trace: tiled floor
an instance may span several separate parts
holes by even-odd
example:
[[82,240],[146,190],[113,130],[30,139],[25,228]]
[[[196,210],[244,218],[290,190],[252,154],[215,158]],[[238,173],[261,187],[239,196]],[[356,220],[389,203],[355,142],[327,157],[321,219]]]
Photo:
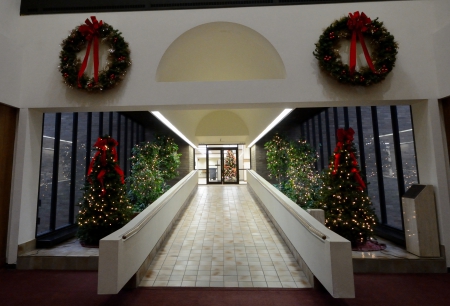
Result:
[[206,287],[272,287],[301,288],[310,287],[307,279],[289,250],[269,219],[264,212],[255,202],[248,191],[246,185],[199,185],[197,193],[190,204],[175,225],[166,243],[159,252],[152,263],[140,286],[173,286]]

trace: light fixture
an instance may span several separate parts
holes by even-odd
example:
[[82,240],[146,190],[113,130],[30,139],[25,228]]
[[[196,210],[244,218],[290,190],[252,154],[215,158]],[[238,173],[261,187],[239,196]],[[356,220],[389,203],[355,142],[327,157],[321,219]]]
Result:
[[152,111],[151,113],[156,117],[168,127],[185,141],[192,147],[195,149],[198,149],[197,146],[196,146],[185,136],[168,120],[159,112],[157,111]]
[[267,126],[260,135],[256,137],[248,146],[249,149],[251,147],[259,140],[273,128],[290,113],[293,109],[284,109],[274,120],[274,121]]

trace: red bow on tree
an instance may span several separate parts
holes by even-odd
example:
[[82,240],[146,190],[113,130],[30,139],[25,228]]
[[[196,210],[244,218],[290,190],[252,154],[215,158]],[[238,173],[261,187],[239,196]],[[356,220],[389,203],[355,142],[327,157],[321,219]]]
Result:
[[[113,161],[117,162],[118,157],[117,156],[117,152],[115,147],[119,144],[115,139],[111,138],[101,138],[99,137],[94,145],[94,147],[98,149],[91,162],[88,169],[88,179],[93,170],[93,167],[98,157],[100,158],[100,162],[102,167],[105,167],[107,163],[107,152],[108,148],[111,148],[111,153],[113,157]],[[106,191],[104,188],[104,177],[108,170],[102,168],[98,174],[97,177],[102,187],[102,195],[106,195]],[[121,179],[121,183],[124,184],[124,173],[120,167],[116,162],[114,169],[119,175]]]
[[359,184],[358,189],[362,190],[366,188],[365,182],[360,175],[359,170],[356,168],[358,165],[355,154],[351,151],[355,133],[352,128],[345,130],[341,128],[337,130],[337,143],[336,147],[334,151],[334,163],[330,167],[330,168],[334,166],[334,168],[331,173],[336,176],[339,165],[341,155],[339,151],[343,150],[346,144],[346,149],[350,152],[350,156],[353,167],[351,170],[356,181]]
[[92,22],[88,19],[85,20],[85,24],[80,26],[78,30],[85,37],[88,42],[88,46],[87,47],[85,56],[82,65],[78,74],[78,87],[82,88],[81,87],[80,80],[82,76],[86,69],[92,43],[94,43],[93,56],[94,54],[94,80],[96,84],[98,81],[99,55],[98,49],[99,47],[99,28],[103,25],[102,21],[98,22],[95,16],[91,16]]
[[372,22],[370,18],[366,16],[364,12],[359,13],[359,10],[353,13],[349,13],[349,18],[347,24],[348,28],[352,31],[352,36],[350,50],[350,76],[355,72],[356,62],[356,42],[358,37],[360,42],[363,49],[364,54],[369,67],[374,73],[376,72],[365,43],[364,38],[362,33],[366,32],[368,29],[368,25]]

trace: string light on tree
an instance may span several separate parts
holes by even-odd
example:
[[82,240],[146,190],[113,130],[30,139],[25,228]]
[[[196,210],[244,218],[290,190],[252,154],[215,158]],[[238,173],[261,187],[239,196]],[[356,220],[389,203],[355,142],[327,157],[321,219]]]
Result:
[[373,232],[377,221],[370,199],[367,195],[365,182],[361,177],[356,155],[356,148],[353,142],[354,131],[351,127],[348,130],[338,129],[337,134],[337,145],[330,159],[328,168],[324,169],[322,177],[324,187],[319,201],[317,202],[317,206],[325,210],[326,224],[330,229],[349,240],[350,240],[353,246],[363,243],[373,236]]
[[90,163],[84,188],[84,194],[80,204],[80,210],[77,217],[78,229],[77,235],[83,245],[99,245],[99,240],[122,227],[131,219],[132,209],[125,195],[126,191],[123,172],[119,166],[117,158],[116,146],[118,145],[117,141],[107,135],[98,138],[94,146],[97,151]]

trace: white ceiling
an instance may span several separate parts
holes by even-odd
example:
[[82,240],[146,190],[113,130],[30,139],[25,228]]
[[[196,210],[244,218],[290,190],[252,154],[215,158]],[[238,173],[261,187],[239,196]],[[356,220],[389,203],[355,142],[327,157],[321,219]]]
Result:
[[[282,108],[261,108],[259,109],[226,109],[180,110],[161,110],[160,113],[167,119],[192,142],[196,145],[201,144],[248,144],[256,138],[284,109]],[[208,133],[196,134],[198,126],[202,120],[214,112],[220,112],[213,115],[220,115],[224,117],[218,123],[219,128],[215,130],[218,135],[204,135]],[[235,132],[235,125],[238,124],[240,118],[246,126],[248,131],[246,135],[241,135]],[[229,116],[231,112],[237,116]]]

